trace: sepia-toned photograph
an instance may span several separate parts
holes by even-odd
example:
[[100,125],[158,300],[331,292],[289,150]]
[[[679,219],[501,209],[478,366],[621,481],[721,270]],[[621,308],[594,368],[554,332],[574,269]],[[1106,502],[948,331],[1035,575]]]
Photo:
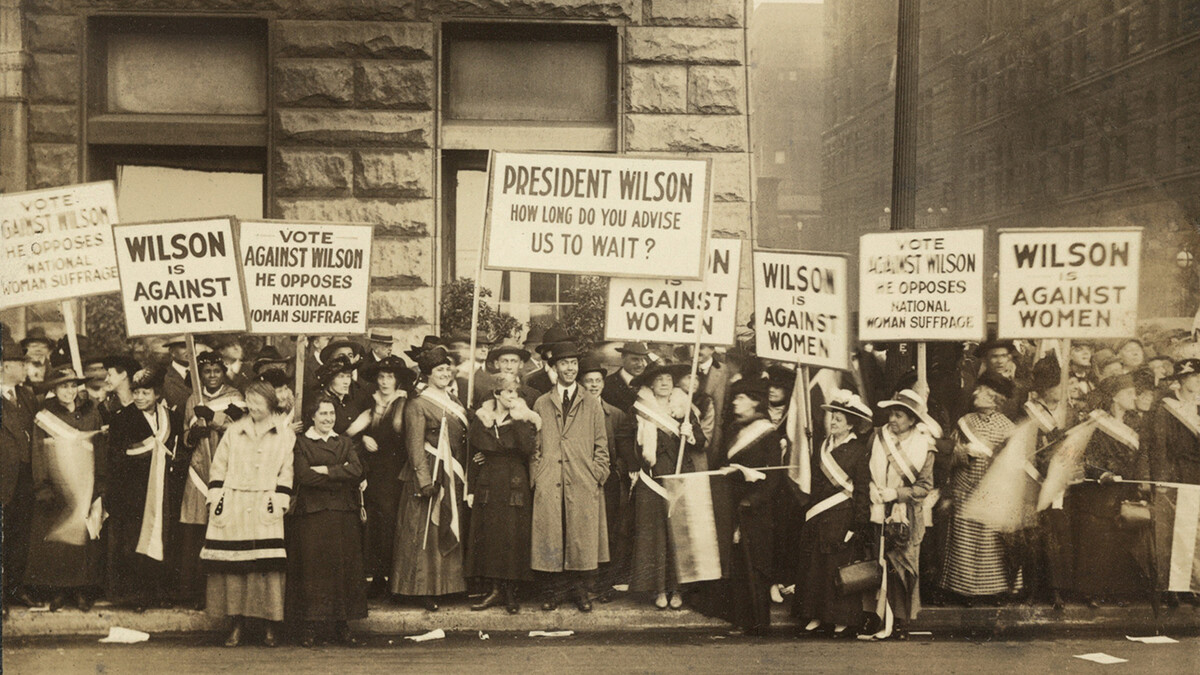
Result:
[[0,0],[0,670],[15,673],[665,673],[1200,672],[1200,0]]

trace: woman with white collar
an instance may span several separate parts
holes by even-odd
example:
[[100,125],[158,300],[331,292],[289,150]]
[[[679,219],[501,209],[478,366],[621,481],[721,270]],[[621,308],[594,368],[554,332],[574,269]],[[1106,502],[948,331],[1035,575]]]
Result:
[[809,460],[811,487],[799,544],[800,554],[793,613],[803,624],[804,632],[812,632],[823,626],[832,629],[834,637],[846,635],[848,627],[861,623],[862,606],[860,597],[839,592],[836,585],[838,569],[855,561],[863,546],[859,532],[868,524],[870,436],[872,411],[857,395],[841,389],[824,405],[826,437],[819,443]]
[[897,393],[894,399],[880,402],[878,407],[888,412],[888,424],[875,430],[871,440],[871,452],[868,465],[871,481],[868,490],[870,521],[882,538],[886,555],[880,556],[886,571],[880,593],[863,601],[865,608],[877,614],[882,623],[880,630],[867,638],[884,639],[901,630],[901,623],[915,617],[920,608],[919,577],[920,548],[926,526],[925,499],[933,488],[933,474],[936,449],[934,443],[941,434],[940,426],[929,416],[925,397],[912,390],[906,389]]
[[638,392],[629,423],[636,424],[636,433],[621,435],[634,439],[637,474],[632,491],[634,506],[634,534],[630,591],[655,593],[655,607],[661,609],[682,607],[682,597],[678,594],[673,555],[667,532],[668,501],[666,491],[656,477],[674,473],[679,462],[680,436],[686,439],[681,472],[695,471],[699,453],[703,452],[706,440],[692,409],[690,395],[675,387],[675,382],[691,369],[688,363],[666,366],[652,365],[629,383]]
[[483,456],[470,486],[473,497],[466,571],[467,576],[491,580],[490,593],[470,609],[478,611],[503,603],[510,614],[520,612],[516,594],[518,583],[531,580],[532,492],[529,481],[529,460],[536,451],[542,420],[521,397],[521,382],[517,374],[499,373],[493,377],[492,398],[483,402],[470,426],[469,443],[472,456]]
[[[467,535],[463,529],[465,502],[466,433],[468,426],[468,414],[461,402],[449,390],[456,376],[453,361],[444,347],[436,346],[421,353],[416,360],[427,386],[404,407],[404,435],[408,461],[399,475],[402,484],[390,585],[393,594],[417,597],[427,611],[438,611],[437,597],[466,590],[463,574],[463,543]],[[439,508],[439,523],[433,523],[431,511]]]

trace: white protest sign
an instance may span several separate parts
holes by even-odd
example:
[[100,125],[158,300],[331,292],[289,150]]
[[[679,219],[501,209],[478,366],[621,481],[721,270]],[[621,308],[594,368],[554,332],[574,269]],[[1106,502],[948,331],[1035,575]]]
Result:
[[490,269],[648,278],[699,279],[702,272],[710,190],[711,159],[651,159],[614,155],[493,153],[489,174],[488,213],[485,246],[485,266]]
[[761,357],[813,366],[845,369],[849,367],[849,337],[846,258],[839,255],[811,253],[791,253],[755,251],[753,255],[754,270],[756,353]]
[[604,338],[608,340],[639,340],[670,343],[695,343],[697,326],[702,324],[702,343],[729,346],[734,345],[737,314],[737,301],[742,243],[740,239],[711,239],[709,246],[709,261],[703,281],[648,279],[644,280],[616,278],[610,280]]
[[239,253],[245,280],[250,332],[257,334],[304,334],[308,335],[366,333],[373,225],[288,222],[278,221],[239,221]]
[[985,310],[983,269],[984,233],[982,229],[947,231],[893,231],[867,234],[860,237],[859,274],[859,339],[867,341],[979,341],[985,336]]
[[232,218],[222,218],[123,225],[113,227],[121,285],[121,292],[129,336],[146,336],[181,333],[241,332],[248,329]]
[[999,280],[998,335],[1003,338],[1083,338],[1096,339],[1130,337],[1136,332],[1139,286],[1141,228],[1055,228],[1002,230],[999,234]]
[[107,181],[0,196],[0,308],[63,300],[118,291],[120,286],[114,253],[111,227],[118,221],[113,182]]

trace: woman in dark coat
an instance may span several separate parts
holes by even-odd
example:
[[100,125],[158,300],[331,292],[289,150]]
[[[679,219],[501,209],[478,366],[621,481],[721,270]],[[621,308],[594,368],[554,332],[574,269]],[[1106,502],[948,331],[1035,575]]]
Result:
[[844,635],[847,627],[859,625],[862,617],[861,595],[844,595],[838,592],[836,584],[838,569],[855,561],[863,548],[859,532],[869,525],[867,489],[870,481],[868,465],[870,450],[868,443],[872,413],[858,396],[844,390],[836,393],[829,404],[821,406],[827,412],[824,426],[828,433],[811,457],[811,493],[799,544],[800,554],[793,614],[802,622],[804,631],[811,632],[823,626],[831,627],[835,636]]
[[391,355],[364,368],[363,379],[375,383],[376,389],[369,400],[373,405],[363,412],[370,419],[361,437],[367,485],[364,495],[367,517],[367,573],[372,578],[369,595],[379,597],[388,594],[387,580],[392,571],[394,538],[401,490],[400,474],[407,460],[402,432],[404,409],[416,376],[398,356]]
[[99,541],[99,520],[92,520],[94,530],[87,528],[79,516],[92,513],[104,492],[104,436],[98,434],[101,422],[97,404],[81,392],[82,379],[68,366],[53,373],[45,384],[56,393],[38,416],[32,459],[35,498],[29,554],[25,582],[30,586],[48,587],[53,593],[50,609],[55,612],[66,604],[70,592],[80,611],[89,612],[93,601],[92,590],[102,584],[103,553]]
[[363,471],[354,440],[332,431],[337,415],[334,402],[327,394],[318,394],[312,404],[312,426],[295,441],[294,476],[297,492],[290,511],[288,534],[288,614],[305,624],[302,633],[302,646],[312,647],[318,626],[332,623],[337,641],[344,644],[354,644],[347,621],[366,618],[367,610],[362,553],[362,526],[358,487]]
[[540,417],[530,409],[520,395],[521,382],[516,375],[502,373],[495,376],[493,397],[482,404],[469,428],[468,440],[471,456],[483,459],[471,486],[473,501],[470,523],[470,536],[465,569],[466,576],[490,579],[492,591],[471,609],[479,611],[504,602],[509,613],[518,613],[515,585],[531,578],[530,563],[532,515],[532,493],[529,481],[529,459],[536,451]]
[[[1132,480],[1148,480],[1149,464],[1147,454],[1139,448],[1138,438],[1141,416],[1136,410],[1136,388],[1132,376],[1126,374],[1109,377],[1100,382],[1098,389],[1107,416],[1090,439],[1083,455],[1084,476],[1100,483],[1087,482],[1069,487],[1069,501],[1076,530],[1075,582],[1077,591],[1094,607],[1102,600],[1126,600],[1145,597],[1150,591],[1149,583],[1137,560],[1147,552],[1148,543],[1138,531],[1120,527],[1118,519],[1123,501],[1140,499],[1139,486],[1130,484],[1113,484],[1116,477]],[[1121,434],[1111,434],[1110,430],[1121,430]]]
[[[638,392],[629,424],[636,425],[636,432],[620,434],[624,438],[631,438],[635,441],[638,476],[632,492],[634,505],[634,534],[630,591],[655,592],[655,606],[661,609],[682,607],[682,599],[678,593],[673,551],[668,536],[668,507],[665,490],[656,477],[674,473],[678,463],[682,472],[694,471],[707,441],[692,410],[690,396],[675,388],[675,380],[690,368],[686,363],[670,366],[652,366],[630,382]],[[687,440],[681,465],[679,459],[681,433]]]

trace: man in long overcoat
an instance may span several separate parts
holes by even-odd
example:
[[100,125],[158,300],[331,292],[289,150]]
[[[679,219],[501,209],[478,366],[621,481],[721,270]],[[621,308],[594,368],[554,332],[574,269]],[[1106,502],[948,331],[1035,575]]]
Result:
[[592,611],[587,592],[589,578],[601,562],[609,562],[609,555],[603,489],[609,473],[610,462],[604,412],[600,400],[585,393],[577,381],[580,351],[571,341],[546,346],[546,362],[557,371],[557,384],[536,401],[534,409],[543,420],[540,436],[540,447],[531,464],[531,481],[534,493],[533,510],[531,565],[534,571],[547,573],[545,610],[553,610],[568,590],[580,612]]
[[22,585],[28,554],[33,498],[33,483],[31,459],[34,424],[37,405],[33,392],[22,384],[25,374],[25,358],[15,342],[10,338],[5,327],[0,355],[2,362],[0,376],[0,505],[0,518],[3,522],[3,602],[5,613],[13,602],[29,606],[34,602]]

